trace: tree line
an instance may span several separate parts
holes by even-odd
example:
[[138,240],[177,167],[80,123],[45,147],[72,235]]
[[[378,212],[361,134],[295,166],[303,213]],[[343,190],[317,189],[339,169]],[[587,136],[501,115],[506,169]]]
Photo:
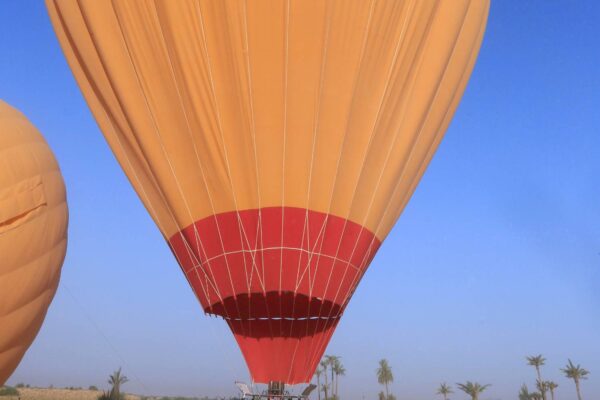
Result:
[[[325,355],[315,373],[317,385],[318,400],[339,400],[339,377],[344,376],[346,371],[339,356]],[[541,367],[545,365],[546,360],[541,354],[526,357],[527,365],[534,366],[536,373],[536,392],[530,392],[526,384],[522,385],[518,395],[518,400],[555,400],[555,391],[559,386],[557,382],[542,379]],[[395,396],[390,390],[389,386],[394,380],[392,369],[387,359],[381,359],[375,372],[379,384],[383,386],[383,390],[378,393],[378,400],[396,400]],[[581,381],[586,380],[590,372],[569,359],[567,365],[560,369],[567,378],[573,380],[578,400],[583,400],[581,392]],[[457,388],[469,396],[473,400],[479,400],[480,395],[492,384],[481,384],[477,382],[467,381],[463,383],[456,383]],[[442,396],[444,400],[449,400],[450,394],[454,393],[452,386],[444,382],[437,389],[436,394]]]

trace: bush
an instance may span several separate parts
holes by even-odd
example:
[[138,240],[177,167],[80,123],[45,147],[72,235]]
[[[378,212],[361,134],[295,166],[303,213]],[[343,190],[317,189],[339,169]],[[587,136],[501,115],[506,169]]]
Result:
[[90,385],[88,388],[88,390],[94,391],[98,391],[98,387],[97,387],[94,385]]
[[4,387],[0,387],[0,396],[19,396],[20,393],[19,392],[16,388],[8,386],[2,386]]
[[25,386],[25,384],[23,383],[19,383],[14,386],[17,388],[24,388]]
[[96,399],[101,400],[125,400],[125,397],[126,395],[122,393],[117,397],[117,396],[112,395],[110,391],[105,391]]

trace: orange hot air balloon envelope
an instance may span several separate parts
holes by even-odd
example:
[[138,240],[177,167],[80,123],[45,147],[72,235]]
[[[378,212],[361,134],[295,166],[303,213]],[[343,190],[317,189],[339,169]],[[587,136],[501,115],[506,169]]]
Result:
[[15,369],[38,333],[57,288],[66,249],[68,216],[64,183],[57,163],[50,148],[35,127],[18,111],[0,100],[0,386],[4,384]]
[[325,1],[321,0],[191,1],[142,1],[46,0],[50,16],[69,63],[87,101],[106,138],[129,179],[170,246],[205,312],[223,317],[235,335],[255,382],[278,381],[291,384],[309,381],[352,294],[381,243],[403,210],[445,132],[465,87],[481,43],[490,4],[487,0],[417,1]]

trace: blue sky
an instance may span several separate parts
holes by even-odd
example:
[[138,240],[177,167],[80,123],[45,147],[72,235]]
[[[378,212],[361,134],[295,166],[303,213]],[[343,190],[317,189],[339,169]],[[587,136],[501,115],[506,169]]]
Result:
[[[493,384],[481,400],[514,399],[522,382],[534,387],[534,369],[525,365],[524,356],[541,352],[548,360],[542,375],[559,383],[557,399],[575,400],[574,384],[562,377],[559,370],[570,357],[592,372],[581,388],[585,399],[600,398],[600,71],[600,3],[593,1],[498,1],[493,2],[482,50],[466,93],[446,136],[412,200],[375,259],[350,304],[327,352],[340,355],[348,371],[339,388],[344,399],[373,399],[379,390],[374,373],[378,359],[388,357],[396,379],[391,387],[399,400],[433,398],[438,383],[472,380]],[[249,380],[242,358],[223,320],[205,317],[167,247],[118,166],[88,110],[63,57],[41,0],[5,1],[0,1],[0,98],[23,111],[44,134],[59,160],[67,185],[70,210],[69,247],[60,287],[40,334],[9,382],[61,386],[104,385],[106,375],[121,365],[132,381],[125,386],[131,392],[192,395],[234,395],[233,380]],[[458,392],[452,399],[467,399]]]

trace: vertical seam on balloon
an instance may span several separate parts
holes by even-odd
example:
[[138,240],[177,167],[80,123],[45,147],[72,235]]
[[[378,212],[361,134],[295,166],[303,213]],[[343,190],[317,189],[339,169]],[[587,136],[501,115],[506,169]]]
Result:
[[[394,56],[394,60],[388,72],[386,85],[376,116],[375,122],[372,129],[367,149],[365,151],[360,172],[359,173],[355,189],[353,193],[356,193],[366,164],[366,161],[372,149],[373,139],[376,135],[376,131],[379,129],[379,125],[381,121],[381,112],[384,107],[384,103],[390,100],[389,90],[392,85],[393,75],[397,67],[400,48],[406,37],[407,32],[403,29],[400,34],[398,43],[395,50]],[[406,15],[404,23],[404,27],[408,28],[407,24],[417,7],[413,7]],[[398,130],[394,136],[392,143],[397,139],[400,130]],[[339,252],[341,242],[336,249],[336,257]],[[355,196],[353,195],[350,207],[354,204]],[[348,258],[351,259],[355,251],[353,251]],[[404,86],[409,83],[408,78],[403,85]],[[358,242],[359,234],[354,249],[355,250]],[[385,169],[385,165],[381,170],[380,175]],[[361,225],[362,229],[364,229],[364,221]],[[345,223],[344,232],[347,225]],[[415,5],[414,0],[411,4]]]
[[[318,246],[320,234],[323,233],[328,223],[331,212],[337,181],[339,174],[339,169],[345,147],[348,130],[350,115],[354,106],[354,102],[356,98],[355,94],[357,85],[361,71],[363,59],[369,32],[373,8],[374,0],[371,0],[368,18],[358,63],[357,64],[357,72],[354,81],[352,91],[352,98],[350,106],[349,105],[346,121],[346,127],[342,141],[341,150],[337,162],[331,193],[328,210],[322,224],[319,235],[316,241],[313,249]],[[319,248],[315,270],[314,274],[316,275],[319,265],[320,254],[323,246],[324,240],[321,240],[321,245]],[[314,279],[312,286],[309,286],[309,296],[311,298],[315,283]],[[306,273],[307,268],[302,274]],[[309,263],[311,261],[309,257]]]
[[[350,205],[350,210],[351,210],[357,191],[360,180],[365,167],[368,154],[379,123],[380,114],[384,103],[388,97],[389,84],[394,70],[395,70],[400,48],[405,38],[406,31],[404,30],[413,12],[407,12],[403,23],[403,27],[400,32],[397,43],[395,47],[394,54],[389,70],[387,74],[386,82],[375,118],[375,122],[369,136],[369,141],[366,148],[361,165],[361,168],[357,177],[355,189],[354,189]],[[347,226],[348,218],[344,222],[344,224],[336,250],[335,257],[337,258],[339,251]],[[329,313],[328,317],[332,317],[333,307]],[[345,273],[340,282],[340,287],[346,275]],[[318,329],[318,322],[315,328],[315,334]],[[357,239],[357,244],[360,237],[358,234]],[[344,312],[341,307],[339,313]],[[416,3],[412,2],[408,3],[413,5]],[[415,11],[412,7],[411,11]]]
[[[248,238],[240,215],[232,179],[231,175],[231,171],[228,159],[227,152],[220,119],[220,115],[218,112],[218,121],[225,153],[225,158],[229,174],[233,197],[240,233],[240,239],[247,244],[249,249],[251,249],[250,242]],[[216,91],[212,74],[212,69],[210,66],[210,58],[205,39],[205,50],[207,57],[212,90],[215,103],[217,106]],[[249,294],[251,290],[250,283],[248,279],[245,257],[243,260],[246,272],[246,281]],[[203,37],[205,38],[203,18],[201,11],[198,7],[198,11],[200,14],[200,21],[201,19]],[[253,269],[251,267],[251,277],[253,273]],[[218,107],[216,107],[217,113],[218,111]]]
[[[458,33],[457,33],[452,51],[449,56],[437,86],[436,91],[431,101],[426,115],[421,124],[418,136],[422,133],[423,128],[429,116],[431,110],[431,106],[439,93],[439,89],[448,69],[448,65],[450,64],[455,52],[460,37],[463,31],[465,20],[470,9],[471,1],[466,8],[465,13],[463,16],[462,23]],[[375,230],[375,231],[379,230],[380,225],[385,219],[393,200],[394,195],[402,182],[402,177],[405,171],[404,167],[390,198]],[[412,157],[413,151],[412,147],[409,156],[404,166],[406,166]],[[429,147],[431,150],[431,146],[435,141],[438,136],[441,140],[442,135],[439,134],[435,137],[434,137]],[[364,257],[361,264],[365,264],[368,259]],[[450,105],[451,101],[446,111],[446,116],[451,108]],[[463,76],[467,72],[463,70]],[[346,299],[346,305],[349,299]],[[390,158],[386,157],[386,161]],[[424,160],[428,158],[425,156]],[[407,198],[408,194],[404,197]],[[460,82],[459,84],[456,86],[460,86]],[[364,275],[364,271],[361,276]],[[486,20],[482,20],[482,22]]]
[[[308,210],[310,203],[310,195],[312,179],[317,132],[318,132],[320,104],[322,93],[324,79],[323,79],[327,57],[328,44],[331,25],[331,11],[328,7],[329,3],[325,3],[326,11],[326,22],[324,27],[325,35],[322,53],[322,62],[319,81],[319,87],[315,117],[313,123],[314,127],[313,132],[313,144],[311,154],[311,159],[309,177],[307,188],[307,196],[305,216],[305,222],[303,230],[301,245],[302,247],[307,225],[308,229],[307,248],[310,248],[310,222]],[[293,369],[293,364],[300,341],[298,340],[294,349],[291,363],[289,368],[287,381],[290,377]],[[295,290],[292,305],[292,316],[295,314],[295,308],[296,292]],[[299,257],[297,269],[296,286],[298,283],[298,279],[301,257]],[[292,331],[294,321],[292,320],[290,327],[290,336]]]
[[[111,114],[107,112],[108,107],[102,107],[103,110],[112,129],[114,136],[122,151],[126,161],[135,179],[138,183],[143,196],[146,198],[150,213],[156,216],[156,223],[162,228],[158,214],[154,209],[153,205],[132,165],[128,155],[122,143],[112,120]],[[70,33],[65,28],[63,32],[71,45],[71,49],[78,62],[82,72],[85,76],[96,97],[97,101],[103,104],[105,103],[102,96],[99,95],[99,90],[89,77],[88,73],[74,44]],[[97,56],[107,78],[109,77],[100,53],[97,48],[92,33],[89,28],[86,16],[80,3],[77,0],[77,5],[81,15],[83,23],[87,30],[91,41],[95,48]],[[114,96],[117,101],[126,120],[130,124],[129,119],[126,114],[116,93],[110,84],[110,79],[108,79]],[[58,7],[55,8],[58,17],[63,27],[67,27],[64,19]],[[158,186],[156,189],[165,204],[166,202],[164,195]],[[172,219],[174,224],[177,225],[174,217],[170,212],[169,207],[165,207]],[[149,178],[156,180],[150,168],[149,170]],[[179,265],[181,265],[179,258],[176,255]],[[137,141],[134,134],[133,138]],[[130,129],[133,135],[133,133],[130,125]]]
[[[82,58],[73,41],[72,34],[65,29],[66,25],[64,18],[57,4],[55,2],[55,11],[61,25],[62,31],[69,43],[71,49],[81,71],[85,77],[97,100],[104,106],[105,102],[99,94],[101,92],[90,78],[89,73],[82,62]],[[132,166],[131,162],[116,132],[111,114],[106,111],[107,107],[106,106],[102,108],[107,118],[107,120],[111,125],[115,137],[119,143],[120,147],[125,155],[127,162],[137,181],[151,209],[151,215],[155,216],[157,225],[161,228],[161,222],[158,214],[154,209],[149,197],[143,189],[140,180]],[[78,6],[83,22],[87,29],[91,42],[95,45],[92,35],[87,25],[86,19],[83,13],[81,6],[77,0]],[[106,69],[102,61],[99,53],[96,48],[96,52],[107,78]],[[111,88],[114,95],[122,109],[121,103],[111,85]],[[129,119],[124,112],[125,119],[128,121]]]
[[[481,18],[479,33],[474,37],[470,53],[471,55],[465,65],[473,65],[477,55],[471,50],[480,44],[483,34],[485,26],[486,18]],[[457,90],[466,83],[466,79],[468,76],[466,72],[468,68],[463,70],[459,83],[456,86],[454,96],[450,102],[443,119],[440,121],[440,127],[444,124],[450,114],[451,106],[454,102],[458,94]],[[442,134],[435,137],[429,147],[424,160],[428,160],[432,155],[434,147],[435,149],[434,143],[439,143],[443,138]],[[409,187],[414,190],[418,181],[414,177]],[[424,168],[428,163],[422,162],[419,168],[420,174]],[[411,193],[410,188],[406,193]],[[406,202],[409,200],[405,200],[399,204]],[[416,176],[420,176],[419,172]],[[462,26],[461,28],[461,34],[462,32]]]
[[[481,43],[482,37],[482,32],[484,31],[486,18],[481,18],[480,26],[480,30],[477,38],[474,40],[472,48],[473,49],[479,44]],[[388,203],[380,221],[378,225],[384,220],[391,205],[391,201]],[[468,65],[473,63],[476,56],[472,50],[470,60],[464,65]],[[399,182],[394,189],[392,196],[393,197],[400,185]],[[461,78],[462,82],[465,78],[465,74],[467,74],[467,70],[463,70],[463,74]],[[446,117],[450,111],[451,107],[447,108]],[[431,150],[429,150],[428,154],[431,154]],[[455,98],[458,93],[455,92]],[[379,226],[376,228],[379,229]]]
[[[214,202],[207,183],[205,173],[200,158],[198,154],[197,147],[183,100],[177,79],[168,45],[165,38],[160,16],[157,8],[156,1],[154,1],[154,8],[158,29],[161,35],[162,42],[164,46],[171,74],[185,120],[187,129],[191,140],[196,158],[201,174],[204,185],[206,189],[210,204],[214,217],[219,239],[223,250],[225,250],[218,218],[216,216],[216,211],[214,207]],[[201,247],[204,254],[208,259],[208,255],[203,244],[196,225],[190,211],[190,217],[192,221],[191,227],[193,228],[197,244]],[[201,259],[203,255],[197,247],[198,256],[200,259],[200,264],[193,268],[198,278],[197,267],[203,268],[204,263]],[[209,263],[207,264],[212,274],[212,269]],[[225,256],[225,263],[228,268],[228,263]],[[208,305],[212,308],[212,303]]]
[[[176,185],[190,218],[193,219],[189,206],[185,197],[179,181],[175,173],[173,166],[164,146],[162,140],[157,124],[155,116],[149,105],[147,96],[140,81],[140,77],[127,42],[125,36],[119,16],[114,6],[114,0],[111,1],[111,2],[114,15],[121,34],[121,38],[133,69],[136,80],[148,112],[153,124],[155,133],[159,141],[164,157],[167,162]],[[191,258],[196,259],[190,246],[182,232],[178,222],[175,221],[180,230],[181,236],[185,246],[189,247],[188,254]],[[216,290],[217,295],[222,299],[220,295],[220,291]],[[217,287],[216,280],[214,286]],[[233,284],[231,281],[232,288],[233,290]]]
[[[282,290],[283,260],[283,250],[285,215],[285,178],[287,135],[287,112],[288,90],[289,46],[290,6],[290,0],[287,0],[285,4],[285,18],[284,23],[285,27],[284,48],[284,64],[283,68],[284,72],[284,104],[283,127],[282,154],[281,191],[281,212],[280,251],[279,276],[278,296],[279,316],[283,316],[283,302],[281,298]],[[276,357],[275,366],[278,370],[281,360],[281,352],[277,352]],[[281,338],[284,334],[283,320],[279,320],[279,335]]]
[[[198,2],[195,2],[195,9],[197,13],[200,24],[204,46],[203,46],[207,61],[208,72],[211,85],[211,92],[217,118],[217,124],[221,139],[227,171],[232,194],[232,197],[236,211],[238,225],[238,229],[240,236],[240,241],[243,241],[243,236],[242,231],[243,229],[237,205],[237,201],[233,184],[233,180],[229,163],[227,147],[225,143],[221,121],[218,102],[216,96],[216,91],[212,74],[212,69],[210,65],[210,56],[208,51],[206,35],[204,29],[203,15]],[[245,258],[244,256],[243,261],[246,282],[246,286],[249,287],[247,266]],[[237,297],[237,295],[234,288],[234,297]],[[236,307],[237,309],[237,301],[235,298]],[[238,309],[238,315],[239,313],[239,307]],[[242,249],[243,247],[243,242],[242,243]]]
[[[280,253],[279,284],[278,294],[281,296],[282,290],[283,258],[283,248],[285,213],[285,167],[287,136],[287,111],[288,89],[288,74],[289,52],[289,36],[290,14],[290,0],[286,0],[285,38],[284,74],[284,114],[283,135],[282,170],[281,214]],[[282,315],[282,301],[279,297],[279,314]],[[283,335],[283,323],[280,321],[280,336]],[[277,364],[279,364],[279,353],[278,356],[278,360]]]
[[[195,10],[197,11],[199,20],[200,21],[205,53],[206,54],[208,71],[211,84],[211,91],[215,107],[215,111],[217,115],[217,122],[219,131],[221,138],[226,164],[228,174],[235,208],[241,237],[245,233],[237,204],[237,200],[233,183],[233,178],[231,174],[231,168],[229,163],[229,159],[221,121],[216,92],[210,59],[204,27],[203,16],[199,3],[193,3],[196,5]],[[239,315],[241,315],[237,301],[237,296],[234,288],[234,302]],[[248,279],[246,265],[244,256],[244,266],[246,270],[246,279]],[[245,330],[242,323],[239,323],[243,330]]]
[[[337,182],[343,152],[345,148],[351,114],[356,100],[356,89],[358,85],[359,78],[361,74],[364,56],[370,31],[374,5],[374,0],[370,2],[369,12],[358,62],[356,74],[353,85],[351,103],[348,109],[346,121],[346,127],[342,141],[340,154],[337,161],[336,169],[332,187],[328,210],[322,224],[320,232],[313,249],[314,250],[318,244],[321,233],[323,234],[317,256],[314,274],[313,284],[311,286],[309,281],[309,298],[312,296],[317,276],[323,245],[325,241],[325,231],[328,224],[335,195],[335,189]],[[335,267],[335,260],[331,266],[328,280],[323,293],[323,301],[320,303],[318,315],[320,317],[322,312],[329,283]],[[314,253],[311,252],[307,265],[307,270],[310,265]],[[316,328],[320,322],[317,321],[315,325],[315,332],[313,332],[313,337],[316,333]],[[310,316],[310,305],[307,309],[307,317]],[[309,326],[307,323],[306,328],[306,334],[308,335]],[[340,243],[343,237],[340,236]]]
[[[273,331],[271,322],[269,306],[266,294],[264,266],[264,253],[262,253],[260,258],[262,266],[262,281],[260,278],[260,272],[257,265],[256,260],[259,239],[258,232],[260,230],[260,246],[264,248],[263,232],[262,225],[261,194],[260,175],[259,170],[258,155],[256,141],[256,128],[254,114],[252,76],[252,70],[250,64],[249,31],[248,29],[247,0],[243,4],[244,17],[245,45],[245,55],[248,79],[247,80],[249,93],[249,97],[251,121],[251,126],[253,142],[257,188],[258,212],[258,221],[255,244],[254,252],[251,253],[253,265],[257,267],[257,275],[261,284],[265,301],[265,305],[268,318],[269,330],[273,338]],[[251,323],[251,300],[248,303],[249,326]]]
[[[250,64],[249,31],[248,31],[247,0],[243,0],[244,27],[244,40],[246,67],[248,93],[250,113],[250,124],[254,156],[257,188],[257,197],[258,207],[257,205],[259,219],[258,220],[254,253],[258,246],[258,231],[260,230],[262,244],[262,239],[261,202],[261,194],[260,175],[258,163],[258,155],[256,141],[256,127],[254,113],[252,75],[252,70]],[[266,294],[266,289],[264,283],[264,262],[263,265],[263,281],[260,283],[263,289],[263,293]],[[260,282],[260,272],[257,267],[257,274]],[[252,257],[254,267],[256,265],[255,257]]]
[[[234,203],[238,218],[238,224],[240,236],[240,239],[242,247],[247,246],[251,251],[252,247],[245,230],[244,224],[241,218],[241,214],[239,213],[239,209],[236,198],[234,198]],[[254,275],[255,265],[254,259],[254,255],[250,252],[250,256],[253,261],[250,267],[250,276],[248,276],[248,271],[247,262],[244,256],[243,260],[246,276],[246,281],[247,291],[249,295],[251,292],[252,280]],[[241,90],[241,79],[237,74],[235,75],[238,79],[239,90],[235,92],[238,94],[238,101],[240,101],[240,107],[242,102],[240,98],[239,93]],[[231,181],[232,189],[233,192],[233,178]],[[228,13],[226,10],[225,15],[227,19]],[[229,27],[228,18],[226,22]],[[232,34],[228,34],[229,39]],[[238,71],[236,67],[236,72]],[[260,276],[258,279],[260,280]]]
[[[187,239],[180,229],[180,237],[190,259],[195,266],[202,266],[202,261],[197,258],[202,256],[200,255],[196,256],[193,252],[192,248],[187,240]],[[112,4],[113,12],[121,33],[123,42],[127,51],[131,64],[135,72],[137,78],[138,71],[134,64],[127,44],[124,37],[124,32],[123,34],[121,23],[113,3]],[[218,288],[216,284],[215,278],[211,268],[209,267],[213,282],[211,282],[211,285],[215,291],[218,297],[223,301]],[[171,215],[176,226],[180,228],[178,223],[175,218],[172,214],[167,201],[163,194],[163,201],[165,202],[166,208]],[[212,308],[212,303],[210,300],[210,291],[205,289],[201,286],[202,287],[210,307]],[[210,280],[208,275],[204,269],[203,270],[206,280],[207,288]],[[144,96],[145,101],[147,101],[145,94],[138,79],[138,84],[140,88],[140,91]],[[198,273],[197,269],[195,269],[196,275],[200,284],[202,285],[200,277]],[[182,264],[180,258],[176,256],[177,261],[183,271]],[[194,287],[189,280],[184,270],[184,273],[186,279],[192,288],[193,289]],[[149,107],[146,102],[147,108],[151,115],[154,122],[154,116],[150,111]],[[162,193],[162,189],[156,184],[158,190]],[[163,151],[165,154],[166,159],[166,152],[163,147]],[[157,129],[156,124],[154,129]],[[197,294],[196,296],[199,301]],[[157,179],[154,177],[155,181]],[[173,174],[175,176],[174,171]]]
[[[370,213],[372,204],[378,189],[381,178],[386,168],[387,162],[397,140],[401,130],[399,128],[395,134],[384,163],[381,169],[377,183],[372,195],[371,201],[361,225],[362,229],[358,237],[360,238],[364,229],[364,225]],[[418,63],[416,67],[416,71],[420,70],[423,60],[425,51],[424,47],[428,41],[430,31],[438,9],[439,3],[436,3],[436,6],[432,16],[429,18],[427,27],[422,39],[422,44]],[[376,238],[375,234],[369,245],[361,263],[361,266],[365,266],[369,259],[374,240]],[[357,273],[352,281],[349,290],[349,295],[345,300],[343,306],[347,304],[353,292],[353,286],[359,281]],[[357,239],[349,257],[351,260],[354,255],[358,243]],[[417,142],[422,128],[413,139],[413,144]],[[340,284],[337,291],[335,299],[337,299],[342,284]],[[408,163],[410,156],[405,160],[404,167]],[[408,153],[412,153],[414,147],[413,145]],[[340,313],[343,313],[344,308],[340,307]],[[431,104],[435,98],[435,94],[430,103]],[[343,279],[347,273],[347,269],[346,268]],[[412,88],[414,85],[414,81],[411,86]],[[364,274],[364,272],[360,276],[361,278]]]

